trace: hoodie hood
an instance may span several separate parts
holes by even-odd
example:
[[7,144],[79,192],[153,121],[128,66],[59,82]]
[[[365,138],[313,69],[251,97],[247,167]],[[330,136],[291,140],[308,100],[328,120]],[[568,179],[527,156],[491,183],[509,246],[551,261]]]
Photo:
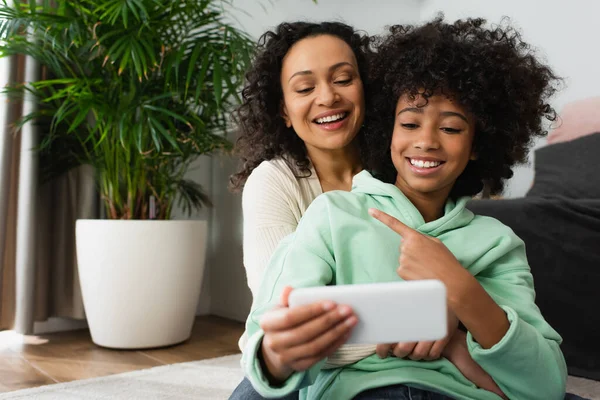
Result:
[[372,199],[381,206],[373,206],[393,216],[412,228],[430,236],[436,237],[447,231],[463,227],[471,222],[475,215],[466,208],[466,204],[471,198],[467,196],[459,198],[455,201],[449,197],[445,205],[444,215],[436,220],[426,223],[418,210],[399,188],[392,184],[385,183],[375,178],[368,171],[364,170],[353,177],[352,192],[357,194],[362,193],[372,198]]

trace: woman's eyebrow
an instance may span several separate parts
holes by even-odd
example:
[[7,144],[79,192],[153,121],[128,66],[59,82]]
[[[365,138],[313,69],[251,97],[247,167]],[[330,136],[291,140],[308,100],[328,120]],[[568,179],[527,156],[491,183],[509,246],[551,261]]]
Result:
[[[343,66],[347,65],[353,67],[355,66],[349,62],[344,61],[335,64],[329,67],[330,72]],[[301,75],[310,75],[314,73],[310,70],[305,70],[303,71],[299,71],[295,73],[289,78],[288,83],[293,78],[296,76]]]

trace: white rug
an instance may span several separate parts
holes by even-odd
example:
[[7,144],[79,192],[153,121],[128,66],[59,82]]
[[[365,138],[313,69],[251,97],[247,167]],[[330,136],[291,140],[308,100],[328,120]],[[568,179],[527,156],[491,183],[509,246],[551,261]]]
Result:
[[[176,364],[103,377],[45,386],[0,394],[0,400],[30,399],[35,400],[192,400],[203,399],[226,400],[243,377],[240,367],[240,354],[228,356],[200,361]],[[568,391],[593,400],[600,400],[600,382],[587,380],[579,378],[569,377]]]
[[240,354],[200,361],[175,364],[102,377],[44,386],[32,389],[21,390],[0,395],[0,399],[55,400],[194,400],[201,399],[220,400],[227,399],[231,393],[243,378],[243,374],[240,367]]

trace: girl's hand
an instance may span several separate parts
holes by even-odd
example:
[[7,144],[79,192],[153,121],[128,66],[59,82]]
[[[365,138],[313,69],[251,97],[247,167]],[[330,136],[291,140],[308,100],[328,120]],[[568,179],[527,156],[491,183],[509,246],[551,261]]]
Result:
[[456,258],[440,240],[423,234],[407,226],[395,218],[377,209],[370,209],[369,214],[383,223],[401,236],[399,264],[397,271],[398,275],[405,280],[413,280],[436,279],[442,281],[447,287],[449,297],[456,283],[464,279],[472,279],[471,275],[464,269]]
[[498,395],[503,399],[507,399],[506,395],[502,391],[492,378],[477,362],[473,360],[468,350],[466,339],[466,333],[458,330],[444,350],[442,355],[455,365],[455,366],[465,377],[479,388],[490,391]]
[[412,342],[408,342],[393,344],[381,344],[377,345],[376,352],[380,358],[386,358],[390,353],[399,358],[408,358],[415,361],[422,360],[430,361],[440,359],[444,350],[457,330],[458,326],[458,320],[455,314],[450,310],[448,310],[448,335],[443,339],[435,341]]
[[440,240],[422,234],[407,226],[395,218],[379,210],[369,209],[370,215],[382,222],[401,236],[399,264],[397,271],[398,275],[405,280],[438,279],[446,285],[448,305],[473,336],[482,348],[487,349],[491,348],[503,338],[510,326],[506,313],[493,299],[478,282],[460,263]]
[[354,315],[350,307],[327,301],[301,306],[289,309],[288,300],[292,287],[285,287],[282,293],[280,305],[263,315],[260,325],[264,332],[261,348],[261,356],[268,373],[274,384],[284,382],[294,371],[302,371],[308,369],[324,358],[334,353],[341,345],[345,343],[358,320]]

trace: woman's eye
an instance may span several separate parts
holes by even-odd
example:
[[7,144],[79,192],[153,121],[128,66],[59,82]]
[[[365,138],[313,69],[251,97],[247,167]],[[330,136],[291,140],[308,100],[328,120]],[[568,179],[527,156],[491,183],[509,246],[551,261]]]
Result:
[[444,132],[449,133],[459,133],[463,130],[454,128],[447,127],[443,127],[441,128]]
[[414,129],[418,128],[418,125],[416,124],[408,123],[404,123],[400,125],[406,129]]
[[350,79],[345,79],[337,80],[333,83],[344,85],[348,85],[347,84],[351,83],[352,79],[348,78]]

